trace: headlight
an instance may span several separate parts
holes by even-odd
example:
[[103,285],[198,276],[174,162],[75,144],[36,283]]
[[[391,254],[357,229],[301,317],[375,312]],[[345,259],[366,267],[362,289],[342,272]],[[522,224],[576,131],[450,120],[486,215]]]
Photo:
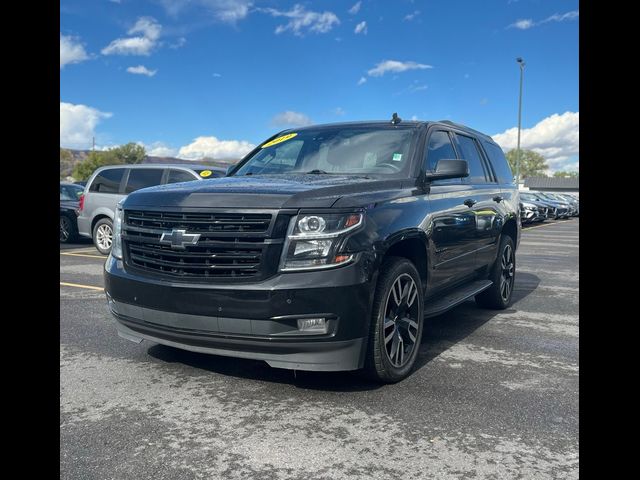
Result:
[[330,268],[352,262],[354,254],[342,254],[337,251],[345,234],[359,228],[363,222],[363,213],[342,213],[340,214],[309,214],[297,215],[291,219],[283,250],[280,266],[280,271],[306,270]]
[[113,242],[111,252],[111,254],[114,258],[121,259],[123,255],[122,250],[122,242],[121,238],[123,215],[123,211],[122,207],[118,204],[116,211],[114,219],[113,238]]

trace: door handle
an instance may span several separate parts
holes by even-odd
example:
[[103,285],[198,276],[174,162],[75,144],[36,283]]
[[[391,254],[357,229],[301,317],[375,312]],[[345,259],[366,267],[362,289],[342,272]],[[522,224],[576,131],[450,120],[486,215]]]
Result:
[[472,207],[477,203],[477,201],[472,199],[467,199],[462,203],[467,206],[471,208]]
[[498,195],[498,196],[493,197],[493,201],[497,202],[497,203],[501,202],[504,198],[503,197]]

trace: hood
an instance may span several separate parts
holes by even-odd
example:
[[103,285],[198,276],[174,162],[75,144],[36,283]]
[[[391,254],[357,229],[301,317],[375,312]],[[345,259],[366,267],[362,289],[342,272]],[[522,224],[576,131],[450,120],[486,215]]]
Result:
[[151,206],[164,207],[264,208],[268,209],[297,208],[355,207],[408,195],[410,191],[409,184],[414,184],[409,180],[382,180],[376,178],[323,174],[285,174],[273,175],[235,176],[157,186],[139,190],[128,195],[124,203],[125,208],[131,208]]

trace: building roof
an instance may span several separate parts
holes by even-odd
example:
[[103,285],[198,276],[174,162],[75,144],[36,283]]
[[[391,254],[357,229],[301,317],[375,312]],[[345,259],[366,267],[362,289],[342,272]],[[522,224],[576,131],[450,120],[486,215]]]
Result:
[[538,189],[544,188],[549,189],[579,189],[579,178],[577,177],[568,178],[558,177],[530,177],[524,179],[524,186],[529,188]]

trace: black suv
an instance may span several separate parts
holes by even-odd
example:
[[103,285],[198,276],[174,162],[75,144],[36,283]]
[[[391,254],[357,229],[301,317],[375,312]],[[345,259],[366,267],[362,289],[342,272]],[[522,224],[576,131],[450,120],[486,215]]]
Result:
[[441,313],[472,297],[483,307],[503,309],[511,304],[520,231],[519,196],[502,149],[488,136],[452,122],[403,122],[396,115],[391,122],[364,122],[323,125],[283,131],[256,147],[223,178],[147,188],[131,193],[118,207],[114,224],[114,246],[105,266],[106,295],[121,337],[140,343],[143,339],[196,352],[263,360],[273,367],[303,370],[330,371],[362,369],[377,380],[395,383],[409,374],[417,356],[426,318]]

